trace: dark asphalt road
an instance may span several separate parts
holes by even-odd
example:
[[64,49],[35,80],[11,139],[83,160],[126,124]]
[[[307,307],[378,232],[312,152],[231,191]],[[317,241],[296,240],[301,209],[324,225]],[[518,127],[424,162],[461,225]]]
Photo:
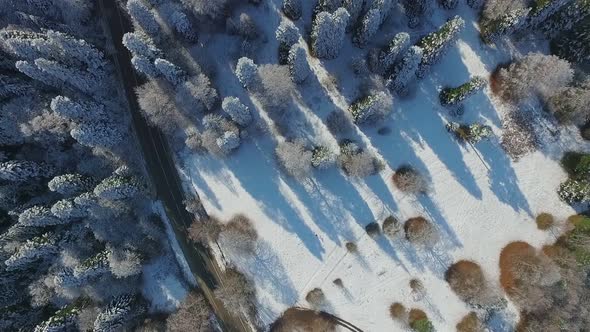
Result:
[[[220,280],[220,270],[207,248],[201,245],[196,245],[189,240],[186,230],[193,220],[193,216],[185,210],[183,205],[184,195],[179,175],[175,166],[173,158],[166,140],[158,129],[150,126],[141,114],[134,90],[142,81],[137,77],[131,64],[131,55],[122,43],[124,33],[134,30],[127,17],[122,14],[115,0],[102,0],[98,2],[109,28],[116,52],[114,58],[115,64],[120,73],[132,118],[133,127],[138,138],[149,175],[154,186],[159,199],[163,202],[177,239],[192,272],[219,319],[224,331],[233,331],[248,332],[252,330],[243,322],[241,317],[237,317],[229,313],[213,295],[213,291]],[[202,216],[207,216],[204,210]]]

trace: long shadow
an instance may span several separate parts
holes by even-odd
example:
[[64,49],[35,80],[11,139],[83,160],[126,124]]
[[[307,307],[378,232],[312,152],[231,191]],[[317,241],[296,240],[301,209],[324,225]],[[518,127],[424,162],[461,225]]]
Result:
[[436,205],[429,196],[425,195],[421,195],[418,199],[425,211],[428,215],[429,219],[437,225],[439,229],[443,230],[446,237],[442,240],[448,239],[455,248],[462,245],[457,235],[445,219]]

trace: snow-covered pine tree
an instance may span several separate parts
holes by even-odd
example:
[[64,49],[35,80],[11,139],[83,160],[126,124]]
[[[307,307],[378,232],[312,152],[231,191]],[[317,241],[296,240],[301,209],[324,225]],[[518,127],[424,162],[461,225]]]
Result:
[[141,310],[138,306],[135,295],[129,295],[122,295],[115,298],[106,306],[106,308],[99,313],[94,323],[94,332],[110,332],[114,331],[125,330],[125,326],[139,314]]
[[360,17],[363,9],[364,1],[365,0],[344,0],[343,2],[343,6],[348,12],[350,16],[347,26],[347,31],[351,31],[356,25],[356,24]]
[[45,72],[38,68],[34,62],[30,61],[24,61],[20,60],[15,62],[15,66],[20,72],[35,80],[47,85],[60,89],[64,87],[63,81],[57,79],[53,76]]
[[467,2],[468,6],[476,10],[478,10],[482,8],[485,1],[483,0],[467,0]]
[[440,101],[443,106],[451,106],[456,105],[460,103],[467,98],[472,95],[483,89],[487,85],[487,80],[482,77],[476,76],[469,81],[465,83],[458,87],[452,88],[447,88],[442,90],[440,94]]
[[45,34],[15,29],[5,29],[0,31],[0,39],[4,45],[7,52],[11,53],[17,57],[17,58],[32,61],[38,58],[48,56],[55,52],[55,45],[51,44]]
[[76,304],[72,303],[58,310],[48,319],[35,327],[34,332],[61,332],[74,331],[78,329],[77,323],[77,318],[79,310]]
[[170,19],[175,31],[181,36],[188,41],[193,42],[197,42],[197,34],[195,28],[187,16],[180,8],[176,8],[170,15]]
[[7,271],[20,270],[18,269],[26,268],[29,264],[41,259],[52,256],[57,252],[56,239],[54,235],[47,233],[43,235],[26,241],[23,245],[18,247],[17,251],[4,262]]
[[54,177],[48,184],[50,190],[61,194],[64,196],[71,196],[80,194],[89,190],[93,189],[96,184],[95,179],[78,174],[65,174]]
[[366,13],[361,21],[353,39],[356,45],[361,47],[367,44],[375,34],[388,16],[393,6],[392,0],[374,0],[368,12]]
[[560,199],[569,204],[582,202],[586,202],[590,201],[590,182],[583,180],[569,179],[560,185],[558,191],[558,195]]
[[78,285],[83,285],[98,278],[99,278],[109,271],[109,261],[108,263],[109,250],[105,249],[97,254],[85,260],[79,265],[74,268],[72,272],[72,276]]
[[289,52],[288,61],[291,77],[295,83],[301,83],[305,81],[310,74],[311,70],[307,57],[307,53],[305,49],[302,45],[298,43],[292,46]]
[[556,13],[548,18],[539,28],[549,37],[554,37],[561,32],[571,29],[579,22],[590,15],[590,1],[586,0],[573,0]]
[[299,19],[301,17],[302,13],[302,0],[283,0],[282,9],[284,14],[290,19],[295,21]]
[[298,28],[294,24],[288,20],[282,20],[277,29],[275,33],[276,37],[279,42],[279,64],[286,64],[287,62],[288,54],[291,47],[293,45],[299,41],[300,35]]
[[400,62],[395,67],[393,72],[388,80],[387,79],[386,85],[390,91],[395,92],[399,94],[403,94],[407,88],[408,84],[412,82],[416,77],[416,73],[422,60],[423,50],[417,46],[411,46],[408,50]]
[[393,109],[393,104],[392,97],[388,94],[383,91],[364,97],[354,103],[348,108],[351,114],[355,123],[359,124],[376,122],[388,115]]
[[326,169],[333,165],[335,161],[335,155],[330,150],[330,149],[324,146],[318,146],[313,149],[312,152],[311,165],[316,168],[321,169]]
[[539,26],[545,22],[549,17],[557,12],[561,9],[568,4],[572,2],[572,0],[546,0],[542,1],[535,1],[531,10],[528,15],[528,20],[527,27],[531,28],[535,28]]
[[86,65],[86,70],[90,72],[96,73],[103,70],[107,66],[107,62],[104,57],[104,54],[88,42],[82,39],[77,39],[67,34],[56,31],[48,31],[47,34],[48,40],[59,47],[64,57],[63,61],[67,61],[71,59],[75,59],[80,62]]
[[231,131],[226,131],[221,137],[217,138],[216,143],[221,150],[224,154],[228,154],[239,147],[240,143],[240,137],[235,132]]
[[311,37],[312,50],[316,57],[326,59],[332,59],[338,56],[342,47],[348,21],[350,16],[345,8],[340,8],[332,14],[325,12],[319,13],[314,20]]
[[317,12],[321,12],[324,11],[332,13],[342,6],[343,0],[319,0],[317,4]]
[[399,56],[405,53],[410,45],[410,37],[408,33],[404,32],[401,32],[396,34],[386,47],[379,52],[377,59],[371,59],[370,63],[372,71],[381,75],[389,73]]
[[49,208],[41,206],[34,206],[27,209],[20,213],[18,220],[19,224],[23,226],[34,227],[42,227],[62,224],[65,222],[54,216],[54,215]]
[[154,78],[161,74],[156,67],[152,60],[140,55],[134,55],[131,60],[131,62],[134,67],[136,71],[144,75],[149,78]]
[[235,73],[241,84],[247,89],[252,89],[257,87],[260,83],[260,79],[258,71],[258,66],[250,59],[246,57],[241,57],[238,61],[236,66]]
[[83,218],[87,216],[87,212],[85,208],[79,206],[75,203],[73,199],[64,199],[55,203],[51,208],[51,212],[55,217],[61,219],[62,223],[66,223],[73,220]]
[[58,62],[40,58],[34,61],[36,67],[44,73],[57,80],[58,81],[66,83],[83,92],[91,95],[101,91],[102,85],[102,77],[93,74],[102,74],[99,72],[93,72],[83,71],[76,68],[69,67]]
[[422,20],[430,14],[434,8],[434,0],[403,0],[402,3],[405,9],[406,16],[408,17],[408,25],[410,28],[414,28],[422,24]]
[[445,125],[448,131],[454,134],[457,139],[473,144],[477,143],[484,139],[491,137],[493,134],[491,127],[478,123],[474,123],[469,125],[456,123],[457,122],[450,122]]
[[76,122],[83,121],[96,121],[106,119],[107,115],[104,109],[104,105],[89,101],[81,102],[73,101],[69,98],[64,96],[57,96],[52,99],[50,105],[51,109],[60,116]]
[[242,103],[238,98],[234,97],[225,97],[222,103],[222,108],[231,118],[235,122],[244,127],[249,125],[252,121],[252,116],[247,106]]
[[164,59],[158,58],[153,62],[156,68],[162,75],[167,80],[171,83],[176,86],[185,81],[186,75],[183,70],[171,62]]
[[34,178],[51,178],[55,173],[55,168],[47,164],[23,160],[11,160],[4,162],[0,162],[0,179],[13,182],[24,182]]
[[128,0],[126,7],[128,12],[133,19],[142,29],[148,33],[153,36],[157,36],[160,31],[160,26],[156,20],[154,15],[148,7],[144,4],[142,0]]
[[143,193],[143,187],[137,178],[130,176],[126,176],[112,175],[101,182],[95,187],[93,191],[96,196],[103,199],[112,200],[120,200],[133,198]]
[[10,98],[16,96],[21,96],[32,92],[33,88],[30,83],[18,77],[14,76],[0,75],[0,100]]
[[584,63],[590,63],[590,20],[587,19],[575,25],[571,30],[565,31],[557,37],[552,40],[551,51],[556,55],[571,62],[584,65]]
[[448,10],[450,10],[456,8],[458,4],[458,0],[439,0],[440,5],[444,8]]
[[70,135],[79,143],[86,146],[110,149],[114,148],[122,142],[124,137],[119,127],[119,125],[108,121],[92,121],[88,122],[85,122],[78,124],[70,131]]
[[482,37],[487,43],[492,43],[504,36],[508,36],[527,25],[527,19],[531,8],[525,8],[523,9],[519,9],[513,10],[500,17],[485,24],[482,28]]
[[145,57],[149,59],[154,60],[162,54],[162,53],[156,46],[151,38],[143,34],[135,32],[129,32],[124,34],[123,39],[123,43],[126,48],[135,56],[139,55]]
[[429,34],[420,40],[417,44],[417,46],[421,47],[423,51],[423,56],[416,75],[420,78],[424,77],[429,70],[431,66],[438,62],[448,49],[456,40],[459,34],[463,29],[465,25],[465,21],[459,16],[455,16],[444,24],[436,31]]

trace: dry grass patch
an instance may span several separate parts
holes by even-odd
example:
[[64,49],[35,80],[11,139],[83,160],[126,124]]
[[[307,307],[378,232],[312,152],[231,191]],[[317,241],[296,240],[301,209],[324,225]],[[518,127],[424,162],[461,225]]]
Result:
[[540,213],[535,219],[538,229],[542,230],[546,230],[550,228],[554,225],[554,216],[548,213]]
[[408,314],[407,310],[404,305],[398,302],[394,302],[396,303],[391,304],[389,310],[390,315],[393,320],[401,321],[402,322],[406,322],[408,318]]
[[486,290],[486,281],[482,270],[480,266],[474,262],[465,260],[462,260],[455,263],[449,267],[445,274],[445,279],[453,291],[464,301],[469,304],[483,304]]
[[474,312],[470,312],[465,316],[462,319],[456,326],[457,332],[484,332],[485,328],[483,324]]

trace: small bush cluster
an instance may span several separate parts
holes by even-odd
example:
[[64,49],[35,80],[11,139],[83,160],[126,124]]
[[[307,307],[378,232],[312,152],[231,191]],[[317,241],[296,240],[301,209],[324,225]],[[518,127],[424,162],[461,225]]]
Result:
[[537,223],[537,228],[541,230],[547,230],[553,226],[555,221],[553,215],[552,215],[548,213],[540,213],[535,219],[536,225]]
[[405,235],[407,240],[414,244],[423,245],[434,244],[437,240],[437,236],[435,228],[429,221],[422,217],[415,217],[409,219],[405,222],[404,227]]
[[424,177],[416,170],[410,166],[405,165],[400,167],[399,167],[393,175],[392,180],[395,186],[400,190],[405,193],[414,194],[423,194],[428,192],[428,186],[426,181]]
[[570,178],[559,186],[558,193],[559,197],[565,202],[570,203],[583,202],[590,201],[590,154],[571,152],[566,152],[562,158],[561,164],[568,174]]
[[314,306],[318,307],[322,305],[325,301],[326,300],[325,296],[323,292],[320,288],[315,288],[310,291],[307,294],[305,298],[307,302]]
[[376,158],[370,153],[362,149],[355,143],[351,141],[345,141],[341,143],[340,148],[341,152],[338,158],[338,161],[341,167],[347,175],[355,177],[364,177],[375,174],[379,171],[381,166]]
[[487,82],[483,77],[473,77],[469,82],[465,83],[458,87],[454,88],[447,88],[442,90],[440,94],[440,101],[442,105],[446,106],[450,106],[457,105],[470,96],[476,93],[484,88]]

